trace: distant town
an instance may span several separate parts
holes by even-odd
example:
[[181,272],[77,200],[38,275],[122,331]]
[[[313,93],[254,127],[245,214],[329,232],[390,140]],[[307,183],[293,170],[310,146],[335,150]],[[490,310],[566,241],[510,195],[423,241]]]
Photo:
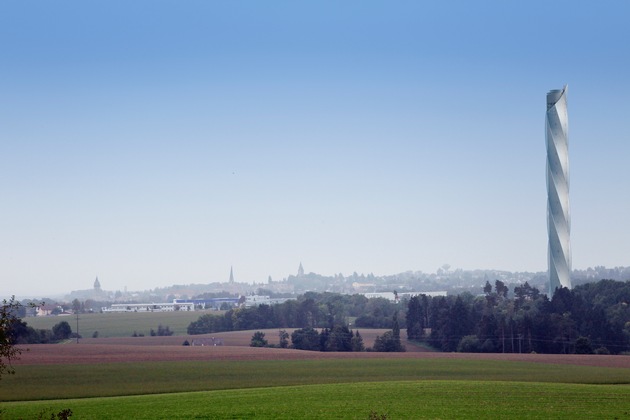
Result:
[[[307,292],[327,292],[351,295],[359,294],[369,298],[384,298],[393,302],[419,295],[436,296],[456,295],[466,293],[477,295],[482,294],[484,285],[499,280],[511,289],[527,283],[543,292],[547,290],[548,277],[546,272],[513,272],[493,270],[471,270],[453,269],[448,265],[442,266],[434,273],[411,271],[385,276],[359,274],[326,276],[312,272],[306,273],[301,262],[295,273],[275,282],[270,276],[266,283],[253,283],[239,282],[231,268],[225,282],[213,282],[206,284],[185,284],[142,291],[107,290],[98,278],[93,279],[89,288],[73,291],[61,298],[51,298],[43,296],[39,300],[45,303],[32,310],[31,316],[44,316],[70,314],[79,309],[83,312],[162,312],[167,311],[224,310],[239,306],[249,307],[264,304],[271,305],[294,299]],[[574,286],[604,279],[625,281],[630,279],[630,267],[605,268],[600,266],[583,270],[573,270],[572,281]]]

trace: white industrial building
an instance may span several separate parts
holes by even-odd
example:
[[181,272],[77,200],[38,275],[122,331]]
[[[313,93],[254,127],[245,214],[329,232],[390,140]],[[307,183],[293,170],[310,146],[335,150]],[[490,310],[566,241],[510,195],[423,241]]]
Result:
[[130,303],[116,304],[112,304],[111,307],[106,307],[102,308],[102,312],[163,312],[186,311],[194,311],[194,303],[174,303],[146,303],[134,304]]

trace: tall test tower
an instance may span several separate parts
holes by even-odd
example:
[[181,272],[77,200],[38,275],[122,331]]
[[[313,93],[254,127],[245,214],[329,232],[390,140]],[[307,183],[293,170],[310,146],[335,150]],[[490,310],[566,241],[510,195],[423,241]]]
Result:
[[572,288],[570,279],[571,269],[570,226],[569,191],[568,125],[567,104],[567,86],[560,90],[552,90],[547,93],[546,100],[547,107],[545,120],[547,157],[546,174],[548,199],[547,203],[548,247],[549,289],[549,297],[551,298],[557,288],[565,287]]

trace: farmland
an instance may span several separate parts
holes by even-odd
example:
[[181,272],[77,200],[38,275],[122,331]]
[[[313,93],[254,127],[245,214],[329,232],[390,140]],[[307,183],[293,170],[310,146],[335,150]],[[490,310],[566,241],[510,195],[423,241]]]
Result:
[[[116,351],[121,355],[134,353],[138,347],[83,346],[95,351],[90,356],[94,363],[89,363],[87,358],[80,363],[30,364],[19,366],[19,375],[3,378],[0,400],[31,400],[166,393],[182,391],[195,391],[338,383],[436,380],[505,381],[587,384],[630,384],[630,369],[605,367],[558,364],[539,358],[543,363],[537,363],[535,357],[530,357],[534,362],[502,360],[465,355],[455,359],[448,354],[401,354],[392,356],[375,353],[364,353],[357,355],[350,353],[326,353],[276,349],[215,347],[181,348],[193,351],[196,360],[179,361],[186,355],[182,352],[170,353],[167,348],[152,347],[163,355],[162,360],[153,353],[153,361],[124,362],[110,361],[121,359],[109,356]],[[592,356],[572,359],[576,363],[588,363]],[[69,350],[77,345],[64,345]]]
[[[207,313],[216,314],[223,313],[218,311],[178,311],[174,312],[144,312],[112,313],[91,313],[81,314],[79,320],[79,332],[84,337],[91,337],[95,331],[98,332],[99,337],[129,337],[135,332],[148,335],[151,329],[157,329],[158,325],[168,326],[175,335],[183,335],[187,333],[187,328],[191,321],[195,321],[202,315]],[[75,332],[76,326],[76,319],[72,316],[51,316],[47,317],[36,317],[24,318],[28,325],[36,329],[50,329],[58,322],[67,321]]]
[[[407,343],[407,353],[343,353],[313,352],[274,348],[253,348],[248,346],[253,330],[201,336],[141,337],[123,336],[82,340],[80,344],[32,345],[15,365],[16,375],[3,377],[0,383],[0,419],[32,418],[70,408],[74,418],[352,418],[367,419],[371,411],[389,418],[475,418],[479,417],[520,418],[630,418],[630,356],[506,354],[472,354],[429,352],[420,346]],[[181,346],[184,339],[212,337],[222,339],[223,346]],[[360,330],[368,347],[382,330]],[[277,341],[277,329],[264,331],[272,344]]]
[[367,419],[371,411],[387,415],[389,419],[415,418],[628,418],[628,390],[618,386],[550,384],[513,382],[445,381],[441,380],[374,383],[331,384],[214,391],[108,398],[4,404],[7,415],[12,417],[35,418],[42,410],[57,411],[70,407],[77,418],[119,419],[124,418],[149,419],[161,418],[176,419],[203,418],[334,418]]

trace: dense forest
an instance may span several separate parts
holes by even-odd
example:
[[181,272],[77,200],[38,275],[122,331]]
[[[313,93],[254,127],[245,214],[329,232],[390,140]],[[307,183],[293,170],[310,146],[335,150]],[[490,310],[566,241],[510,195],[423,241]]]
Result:
[[442,297],[415,296],[409,300],[406,319],[408,339],[423,341],[442,351],[482,352],[592,353],[615,354],[630,350],[630,282],[603,280],[596,283],[583,284],[571,290],[564,288],[556,290],[551,300],[526,283],[513,289],[513,298],[508,297],[508,288],[500,281],[496,281],[494,289],[488,281],[484,289],[484,295],[476,297],[470,294]]

